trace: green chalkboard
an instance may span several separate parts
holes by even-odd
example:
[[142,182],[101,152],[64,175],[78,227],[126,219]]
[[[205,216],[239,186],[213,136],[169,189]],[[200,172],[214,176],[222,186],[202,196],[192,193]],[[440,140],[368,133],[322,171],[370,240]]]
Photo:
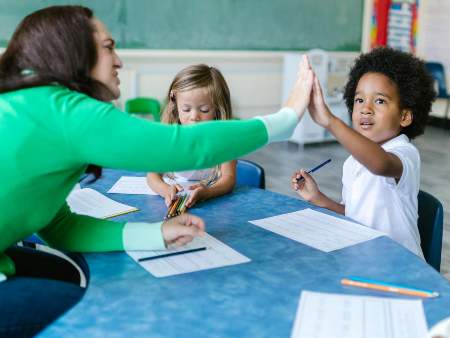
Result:
[[97,17],[104,21],[117,41],[119,48],[179,49],[238,50],[302,50],[317,48],[333,51],[359,51],[361,46],[363,6],[363,0],[98,0],[82,1],[36,0],[0,0],[0,46],[6,45],[19,21],[26,15],[37,9],[52,5],[71,4],[82,4],[93,9]]

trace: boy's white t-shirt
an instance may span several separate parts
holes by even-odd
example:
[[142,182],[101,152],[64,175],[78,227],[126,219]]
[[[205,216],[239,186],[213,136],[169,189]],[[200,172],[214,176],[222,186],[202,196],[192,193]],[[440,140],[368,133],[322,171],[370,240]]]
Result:
[[411,143],[406,135],[402,134],[382,145],[383,149],[394,154],[401,160],[403,167],[402,175],[398,183],[394,178],[374,175],[370,171],[351,156],[343,164],[343,187],[342,196],[345,207],[345,215],[360,223],[385,233],[390,237],[417,255],[423,258],[420,243],[420,237],[417,224],[418,216],[418,196],[420,180],[420,155],[415,146]]

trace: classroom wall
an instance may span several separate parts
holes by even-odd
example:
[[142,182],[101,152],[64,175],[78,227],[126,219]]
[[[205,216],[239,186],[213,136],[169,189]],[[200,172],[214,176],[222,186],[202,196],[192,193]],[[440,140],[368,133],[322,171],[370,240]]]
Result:
[[[283,53],[279,52],[203,51],[169,51],[133,50],[119,50],[118,52],[124,63],[124,68],[120,71],[122,96],[118,103],[122,108],[126,99],[138,96],[150,96],[162,100],[167,93],[168,88],[174,76],[181,68],[194,63],[204,63],[219,68],[224,75],[230,88],[234,112],[237,117],[246,118],[261,114],[267,114],[275,111],[281,106]],[[331,71],[328,86],[329,92],[340,91],[344,85],[347,71],[349,66],[358,53],[348,52],[335,52],[330,54],[332,60]]]

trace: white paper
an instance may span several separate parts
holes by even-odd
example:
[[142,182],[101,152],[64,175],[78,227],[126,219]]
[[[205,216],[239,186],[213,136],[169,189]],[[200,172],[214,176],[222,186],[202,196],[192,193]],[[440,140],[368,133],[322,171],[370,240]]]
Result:
[[133,194],[157,195],[148,185],[146,181],[146,177],[141,177],[123,176],[109,189],[108,193]]
[[104,219],[139,210],[137,208],[117,202],[90,188],[84,188],[82,189],[77,189],[72,191],[67,198],[67,202],[72,212],[83,215],[86,215]]
[[[128,254],[139,264],[148,271],[155,277],[164,277],[203,270],[244,263],[250,262],[250,259],[208,234],[203,237],[197,237],[190,243],[175,250],[136,251],[127,251]],[[139,258],[154,256],[175,251],[181,251],[199,247],[206,247],[206,250],[183,254],[141,262],[138,261]]]
[[364,296],[353,296],[302,291],[292,333],[291,338],[381,338],[422,338],[426,336],[427,328],[422,301]]
[[250,221],[251,223],[278,234],[322,251],[327,252],[340,249],[379,237],[385,234],[364,226],[310,209],[305,209],[299,211],[293,212],[258,220]]

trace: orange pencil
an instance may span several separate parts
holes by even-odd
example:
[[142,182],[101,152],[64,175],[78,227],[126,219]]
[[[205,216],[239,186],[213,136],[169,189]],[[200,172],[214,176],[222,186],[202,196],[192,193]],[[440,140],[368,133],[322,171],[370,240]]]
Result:
[[349,277],[341,280],[341,284],[345,285],[358,287],[376,290],[401,294],[405,295],[412,296],[427,298],[433,298],[439,296],[439,293],[431,291],[426,290],[407,287],[393,284],[355,277]]

